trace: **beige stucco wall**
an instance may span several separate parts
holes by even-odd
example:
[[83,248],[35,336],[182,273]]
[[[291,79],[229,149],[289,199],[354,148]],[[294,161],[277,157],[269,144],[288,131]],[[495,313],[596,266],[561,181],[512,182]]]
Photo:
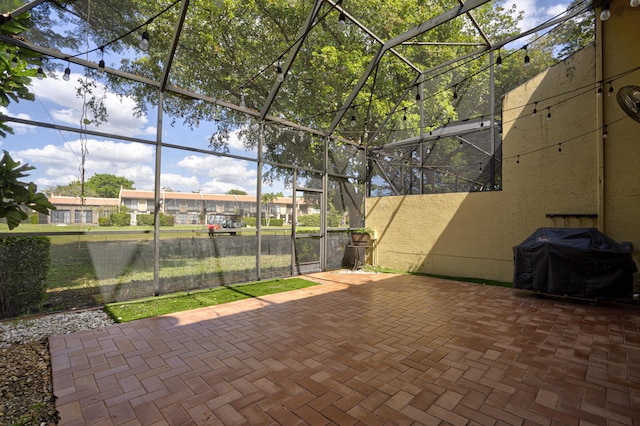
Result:
[[[628,3],[621,2],[616,8],[612,8],[612,16],[598,33],[598,41],[509,93],[503,100],[503,191],[496,192],[439,194],[370,198],[366,199],[366,225],[376,231],[377,237],[375,260],[378,265],[400,270],[511,281],[513,274],[512,248],[540,227],[599,227],[617,241],[632,241],[637,251],[640,246],[640,124],[624,116],[614,97],[607,97],[608,84],[601,99],[596,96],[597,82],[609,80],[626,71],[640,66],[639,32],[640,10],[628,8]],[[640,72],[636,71],[613,82],[615,90],[625,84],[640,84]],[[582,218],[550,219],[547,214],[598,214],[597,219]],[[603,123],[607,125],[608,139],[602,139]],[[538,114],[532,116],[535,101]],[[551,120],[546,119],[550,110]]]

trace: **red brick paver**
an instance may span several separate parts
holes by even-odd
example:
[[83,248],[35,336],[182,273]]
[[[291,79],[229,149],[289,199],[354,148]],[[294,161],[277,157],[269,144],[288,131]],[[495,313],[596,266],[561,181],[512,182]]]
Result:
[[640,425],[640,309],[636,306],[595,306],[563,300],[542,298],[517,290],[404,275],[323,273],[308,275],[323,285],[295,291],[50,338],[54,389],[62,425],[142,425],[325,424],[530,425]]

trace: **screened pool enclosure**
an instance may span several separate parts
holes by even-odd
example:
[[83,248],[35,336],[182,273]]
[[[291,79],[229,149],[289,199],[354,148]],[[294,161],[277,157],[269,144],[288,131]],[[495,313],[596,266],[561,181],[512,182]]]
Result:
[[[4,0],[1,43],[6,64],[24,64],[33,71],[29,89],[36,101],[11,102],[0,110],[0,119],[15,131],[1,143],[16,158],[37,168],[32,177],[42,191],[75,196],[96,218],[103,213],[85,202],[91,196],[85,184],[95,174],[125,176],[139,190],[153,191],[143,213],[154,216],[153,226],[104,227],[88,223],[84,214],[65,226],[40,225],[24,226],[17,232],[51,236],[50,304],[66,292],[83,291],[90,295],[78,304],[103,302],[343,267],[353,260],[348,248],[349,230],[365,226],[366,196],[377,196],[501,190],[501,95],[551,64],[557,51],[545,44],[545,33],[590,18],[592,1],[574,2],[568,10],[532,29],[517,29],[518,15],[499,1],[257,0],[176,1],[118,0],[35,1]],[[169,214],[162,195],[171,192],[254,196],[256,209],[242,207],[242,215],[252,223],[236,235],[207,235],[206,214],[189,216],[189,225],[161,226],[161,216]],[[238,214],[231,206],[210,202],[207,213]],[[64,194],[75,181],[80,192]],[[272,219],[283,219],[282,225],[267,224]],[[180,214],[179,203],[171,211]]]

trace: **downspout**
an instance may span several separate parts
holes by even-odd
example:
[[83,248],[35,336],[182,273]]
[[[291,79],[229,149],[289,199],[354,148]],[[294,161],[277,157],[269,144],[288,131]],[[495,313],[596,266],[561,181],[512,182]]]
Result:
[[[596,99],[596,113],[597,131],[595,131],[597,175],[597,188],[596,192],[597,200],[597,229],[605,234],[605,160],[604,143],[605,139],[601,136],[604,128],[604,96],[598,96]],[[595,24],[596,25],[595,32],[596,36],[595,43],[595,71],[596,87],[604,87],[603,72],[603,27],[602,22],[598,17],[598,13],[596,13]]]

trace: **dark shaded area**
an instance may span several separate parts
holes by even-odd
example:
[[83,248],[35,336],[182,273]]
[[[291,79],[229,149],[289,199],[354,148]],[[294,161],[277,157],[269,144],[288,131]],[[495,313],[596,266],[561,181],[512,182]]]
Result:
[[514,288],[537,291],[541,293],[591,299],[604,298],[631,298],[633,289],[633,274],[637,270],[631,256],[631,249],[611,239],[594,228],[540,228],[514,249]]
[[[52,263],[47,278],[47,298],[43,307],[43,311],[55,311],[94,306],[117,301],[124,301],[153,296],[155,292],[153,279],[130,279],[138,273],[144,273],[147,278],[153,270],[154,245],[152,240],[110,240],[106,241],[82,241],[53,244],[51,250]],[[219,260],[228,257],[256,257],[257,236],[232,236],[216,235],[216,237],[170,238],[161,240],[160,255],[160,270],[162,275],[163,268],[184,268],[184,272],[171,276],[160,276],[159,294],[164,294],[254,281],[258,279],[256,267],[224,270]],[[266,279],[291,276],[292,272],[291,260],[292,240],[290,235],[266,235],[262,237],[261,255],[286,259],[285,265],[270,265],[265,257],[261,266],[260,277]],[[327,269],[339,269],[346,263],[353,262],[352,255],[347,247],[349,237],[347,232],[330,232],[328,236]],[[319,258],[319,244],[308,246],[299,253],[299,258]],[[190,259],[207,259],[208,269],[194,272],[194,268],[189,266]],[[91,283],[96,279],[108,279],[115,283],[96,287]]]

